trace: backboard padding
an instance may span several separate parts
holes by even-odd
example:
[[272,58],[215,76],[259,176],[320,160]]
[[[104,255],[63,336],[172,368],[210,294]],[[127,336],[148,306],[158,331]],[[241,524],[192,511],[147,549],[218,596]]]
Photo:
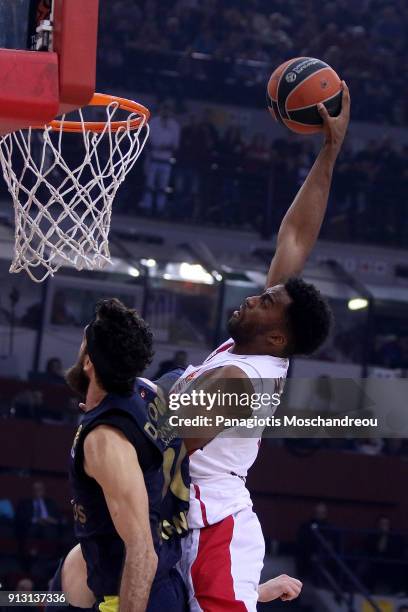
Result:
[[[99,0],[0,0],[0,19],[7,23],[0,24],[0,41],[0,81],[2,85],[0,92],[0,136],[8,132],[34,125],[43,125],[60,115],[85,106],[90,102],[95,91],[97,36]],[[28,50],[35,47],[35,31],[38,23],[51,16],[52,25],[51,31],[44,46],[44,51]],[[51,109],[56,107],[54,92],[58,103],[54,115],[50,116]],[[44,79],[49,79],[46,87]],[[37,40],[37,48],[41,47]]]

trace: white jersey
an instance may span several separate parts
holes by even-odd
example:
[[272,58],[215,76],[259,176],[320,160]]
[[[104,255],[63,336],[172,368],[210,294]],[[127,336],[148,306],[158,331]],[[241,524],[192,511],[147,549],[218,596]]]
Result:
[[[198,528],[214,524],[248,506],[252,506],[249,492],[245,486],[246,474],[254,462],[258,453],[262,429],[250,437],[243,437],[242,432],[234,438],[230,428],[219,434],[201,449],[194,451],[190,456],[190,505],[188,520],[189,528]],[[172,393],[182,393],[203,374],[217,368],[228,366],[234,366],[242,370],[251,381],[254,387],[254,393],[276,393],[276,382],[286,378],[289,360],[265,355],[240,355],[232,353],[234,341],[230,339],[209,355],[202,365],[195,367],[190,365],[172,388]],[[275,408],[270,404],[261,416],[273,415]]]

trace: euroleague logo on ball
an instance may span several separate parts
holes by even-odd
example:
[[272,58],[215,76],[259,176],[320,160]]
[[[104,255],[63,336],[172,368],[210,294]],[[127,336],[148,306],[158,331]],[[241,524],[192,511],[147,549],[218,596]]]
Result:
[[273,119],[279,122],[293,132],[300,134],[311,134],[323,131],[323,122],[316,109],[316,104],[327,102],[329,107],[328,111],[331,116],[336,117],[341,112],[342,102],[342,96],[341,81],[339,75],[325,62],[316,58],[304,57],[297,57],[285,61],[274,69],[267,84],[267,104],[268,110]]

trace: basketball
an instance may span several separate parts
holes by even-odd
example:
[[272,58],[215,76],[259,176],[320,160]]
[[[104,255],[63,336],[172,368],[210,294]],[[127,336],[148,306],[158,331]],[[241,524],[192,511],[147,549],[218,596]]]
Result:
[[267,100],[269,111],[275,119],[296,133],[311,134],[322,130],[323,121],[317,109],[317,103],[323,103],[331,116],[336,116],[340,113],[342,96],[341,81],[337,73],[326,63],[316,58],[300,57],[283,62],[272,74],[267,85]]

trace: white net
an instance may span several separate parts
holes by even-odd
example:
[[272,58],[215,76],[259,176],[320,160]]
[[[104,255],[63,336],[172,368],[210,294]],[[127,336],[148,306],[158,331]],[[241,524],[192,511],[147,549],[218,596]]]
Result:
[[[130,113],[115,132],[111,125],[118,120],[119,104],[113,101],[106,108],[105,125],[100,133],[89,130],[82,110],[78,110],[80,133],[64,132],[65,115],[61,120],[61,128],[56,131],[49,126],[40,130],[32,128],[11,133],[0,138],[0,157],[3,174],[13,199],[15,212],[15,246],[10,272],[16,273],[25,270],[34,282],[41,282],[54,273],[66,262],[79,269],[100,269],[110,262],[108,236],[111,222],[112,204],[119,187],[136,162],[146,142],[149,130],[146,117]],[[134,130],[134,119],[140,117],[140,124]]]

